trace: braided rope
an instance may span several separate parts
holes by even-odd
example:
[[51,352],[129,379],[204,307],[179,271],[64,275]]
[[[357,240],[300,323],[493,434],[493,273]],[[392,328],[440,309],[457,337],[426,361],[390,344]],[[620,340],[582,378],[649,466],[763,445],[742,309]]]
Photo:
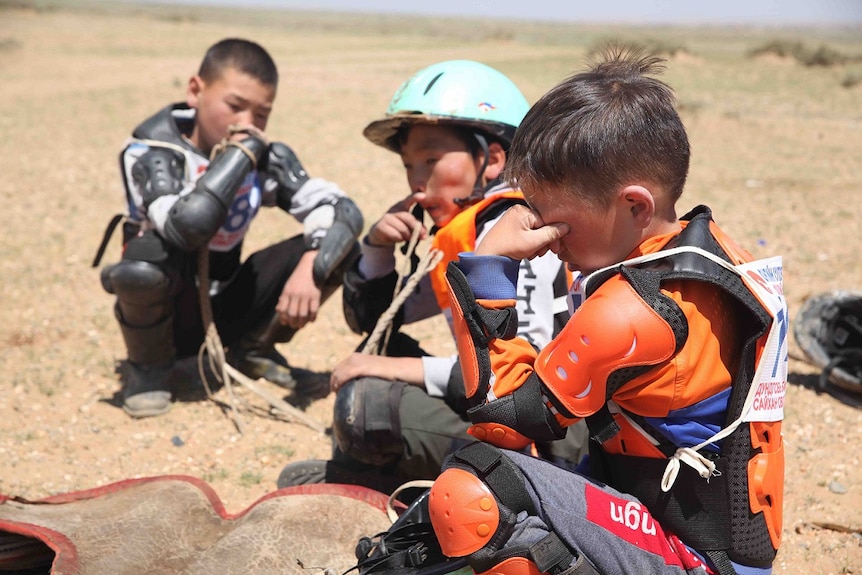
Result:
[[[360,352],[366,354],[376,354],[377,345],[382,337],[386,334],[387,342],[390,334],[393,319],[410,294],[414,291],[420,280],[442,260],[443,252],[432,247],[421,257],[416,269],[401,286],[401,281],[396,282],[395,296],[389,306],[380,317],[372,332]],[[418,226],[410,240],[407,256],[408,266],[412,255],[418,246]]]
[[264,132],[252,125],[230,125],[228,128],[228,135],[215,145],[211,151],[210,156],[210,161],[214,158],[228,147],[236,147],[242,151],[248,158],[251,161],[253,169],[257,169],[257,157],[241,142],[235,141],[230,139],[231,136],[238,133],[246,133],[260,140],[268,147],[269,141]]

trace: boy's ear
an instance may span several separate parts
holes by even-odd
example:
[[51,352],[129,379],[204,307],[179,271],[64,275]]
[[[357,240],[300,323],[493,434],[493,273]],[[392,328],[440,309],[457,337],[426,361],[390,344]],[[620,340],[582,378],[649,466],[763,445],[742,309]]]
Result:
[[198,75],[190,76],[187,87],[186,96],[186,102],[189,107],[193,108],[197,108],[198,106],[200,94],[203,90],[204,84],[203,80]]
[[490,142],[488,148],[489,157],[487,166],[484,175],[487,181],[493,180],[500,176],[506,163],[506,152],[498,142]]
[[626,203],[627,208],[630,212],[636,226],[643,228],[647,228],[650,224],[655,214],[656,207],[654,197],[648,189],[639,185],[629,185],[624,188],[621,195]]

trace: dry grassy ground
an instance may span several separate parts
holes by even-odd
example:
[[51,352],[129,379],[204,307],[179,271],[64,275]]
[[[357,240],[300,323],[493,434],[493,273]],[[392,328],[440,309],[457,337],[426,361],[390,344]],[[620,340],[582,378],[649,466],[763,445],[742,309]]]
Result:
[[[422,66],[444,59],[467,58],[483,61],[511,75],[531,101],[582,64],[589,49],[610,36],[685,48],[670,60],[666,79],[675,87],[693,145],[692,171],[682,209],[707,202],[720,225],[758,256],[783,255],[791,318],[808,295],[828,289],[862,287],[859,174],[862,164],[862,86],[851,86],[862,74],[859,63],[809,68],[788,57],[749,57],[749,51],[774,40],[829,47],[849,56],[862,56],[861,30],[623,28],[432,20],[427,21],[172,8],[143,12],[133,8],[57,9],[46,3],[0,2],[0,194],[4,224],[0,237],[0,369],[4,382],[0,396],[0,493],[34,499],[138,476],[177,473],[196,475],[211,483],[231,511],[237,511],[274,489],[279,469],[290,460],[328,456],[330,440],[306,426],[245,411],[243,435],[216,404],[190,391],[164,417],[134,421],[119,409],[117,363],[124,358],[124,347],[111,312],[112,298],[102,291],[91,261],[108,218],[123,207],[116,155],[133,125],[166,103],[182,98],[184,86],[207,45],[227,35],[257,39],[273,53],[282,73],[281,91],[268,133],[293,145],[311,173],[339,182],[372,219],[405,191],[398,159],[363,140],[361,128],[381,114],[398,84]],[[861,413],[857,399],[814,392],[814,370],[800,361],[794,344],[785,425],[787,464],[783,544],[774,573],[862,573],[862,539],[840,528],[862,528]],[[323,373],[360,342],[343,324],[338,302],[329,302],[318,322],[283,350],[294,364]],[[262,214],[248,241],[251,250],[298,229],[273,211]],[[442,323],[431,321],[413,330],[440,352],[452,350]],[[304,413],[326,425],[332,397],[312,402]],[[120,242],[115,236],[105,260],[116,260]],[[263,405],[253,396],[242,394],[253,405]]]

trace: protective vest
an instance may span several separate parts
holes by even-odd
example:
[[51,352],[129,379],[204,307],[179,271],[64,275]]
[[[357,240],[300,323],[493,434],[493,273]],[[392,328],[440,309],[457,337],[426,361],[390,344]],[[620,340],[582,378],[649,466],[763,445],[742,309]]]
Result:
[[[183,180],[186,185],[191,185],[204,173],[209,165],[209,159],[193,146],[183,135],[191,133],[194,123],[195,111],[183,103],[174,103],[163,108],[137,126],[119,155],[119,164],[126,196],[127,214],[114,215],[107,226],[91,267],[97,267],[117,226],[123,222],[123,246],[142,229],[152,228],[141,208],[142,200],[133,183],[132,168],[138,156],[149,148],[161,148],[170,150],[182,159]],[[209,242],[210,254],[210,276],[215,279],[225,280],[231,277],[240,265],[242,245],[246,232],[261,206],[262,200],[260,182],[256,173],[252,172],[246,177],[230,209],[227,220]]]
[[434,235],[432,247],[443,251],[443,259],[429,274],[436,299],[442,311],[451,308],[445,274],[448,262],[457,260],[459,252],[474,251],[477,237],[477,229],[482,221],[487,221],[500,214],[503,210],[516,203],[525,203],[523,195],[520,191],[510,190],[483,199],[469,206],[460,212]]
[[[720,573],[734,573],[731,561],[757,567],[770,566],[781,540],[784,461],[781,427],[787,376],[787,312],[781,288],[781,258],[753,261],[715,226],[708,208],[701,205],[682,219],[688,221],[683,230],[661,250],[596,272],[585,279],[582,289],[586,298],[608,299],[626,318],[618,322],[632,331],[631,349],[605,351],[599,333],[589,350],[583,347],[582,335],[566,329],[536,358],[535,371],[553,394],[561,413],[586,418],[594,442],[590,461],[596,478],[639,498],[666,529],[712,560]],[[669,282],[691,281],[709,284],[733,319],[736,332],[743,335],[733,373],[725,420],[720,431],[696,446],[677,448],[635,414],[621,408],[611,399],[620,389],[641,379],[660,378],[664,360],[677,354],[689,337],[687,320],[679,305],[660,290]],[[639,442],[652,446],[652,451],[625,448]],[[601,315],[610,309],[595,300]],[[620,337],[606,339],[609,346]],[[693,386],[700,382],[681,382]]]

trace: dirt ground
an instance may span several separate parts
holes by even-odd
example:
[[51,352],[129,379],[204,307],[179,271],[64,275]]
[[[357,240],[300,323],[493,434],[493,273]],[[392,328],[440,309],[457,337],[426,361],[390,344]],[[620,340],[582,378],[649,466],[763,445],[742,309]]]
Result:
[[[369,222],[406,191],[398,158],[367,143],[360,134],[366,123],[380,116],[398,85],[417,69],[441,59],[468,58],[483,61],[508,73],[531,101],[581,65],[594,42],[613,35],[636,40],[655,38],[687,48],[670,61],[665,79],[675,88],[693,147],[692,170],[680,212],[703,202],[712,207],[719,225],[759,257],[783,255],[791,319],[808,295],[832,289],[862,289],[861,249],[862,89],[859,62],[809,68],[789,58],[749,58],[749,50],[775,39],[827,46],[857,58],[862,54],[862,30],[656,29],[379,19],[179,9],[144,12],[131,8],[59,9],[46,2],[0,2],[0,199],[5,209],[0,240],[0,368],[4,381],[0,395],[0,493],[35,499],[137,477],[187,473],[211,483],[230,511],[240,511],[274,489],[279,470],[290,461],[328,456],[331,442],[325,434],[289,418],[270,416],[261,398],[240,388],[242,434],[217,401],[208,400],[202,388],[185,387],[168,415],[133,421],[120,409],[118,368],[126,353],[112,313],[113,300],[102,289],[91,262],[108,220],[124,206],[116,156],[133,125],[169,102],[182,99],[185,84],[207,46],[226,36],[251,37],[270,49],[282,72],[279,99],[267,132],[293,146],[311,174],[336,181],[355,197]],[[784,431],[787,458],[783,542],[774,570],[775,575],[862,573],[862,398],[815,391],[816,370],[805,363],[792,342]],[[318,322],[282,349],[293,365],[324,373],[360,343],[342,321],[339,293],[324,308]],[[249,251],[298,231],[297,225],[272,209],[260,216],[247,242]],[[444,323],[434,319],[410,329],[435,352],[453,352]],[[301,405],[304,415],[324,428],[329,424],[333,397],[304,402],[270,385],[269,391]],[[117,260],[120,239],[113,237],[103,264]]]

